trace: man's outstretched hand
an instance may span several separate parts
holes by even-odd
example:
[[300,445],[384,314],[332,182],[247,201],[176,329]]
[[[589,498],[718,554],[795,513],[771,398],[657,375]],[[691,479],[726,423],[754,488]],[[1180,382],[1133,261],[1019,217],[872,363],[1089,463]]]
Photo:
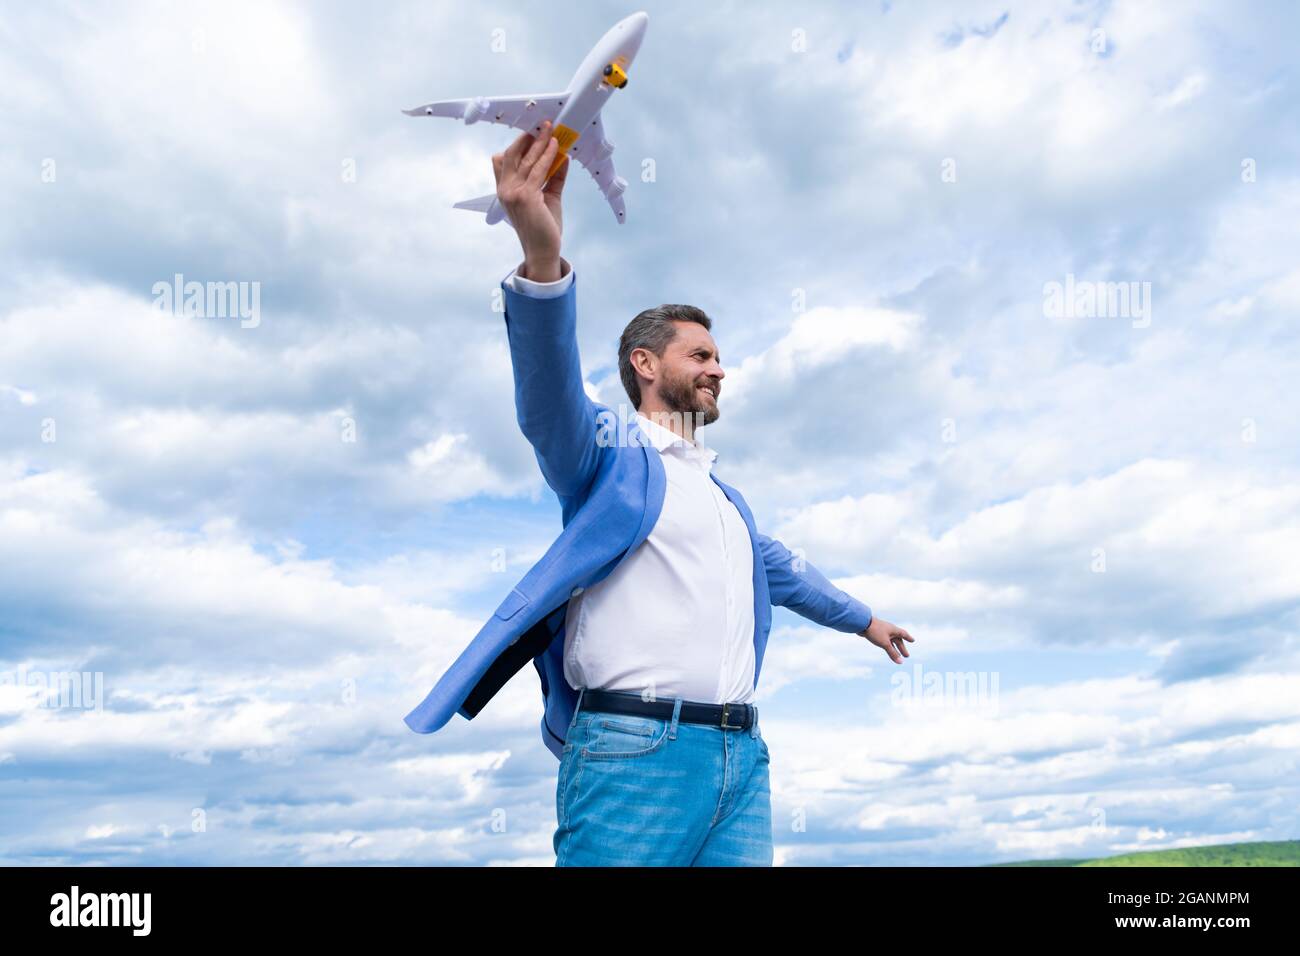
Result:
[[555,281],[562,277],[560,256],[562,224],[561,196],[569,166],[568,154],[550,181],[543,182],[558,151],[558,141],[551,134],[551,122],[546,120],[537,136],[524,132],[503,153],[492,156],[494,172],[497,182],[497,196],[514,226],[524,251],[525,261],[519,273],[522,277],[539,282]]
[[884,649],[894,663],[901,664],[903,657],[910,657],[903,641],[916,641],[907,631],[878,617],[874,617],[871,623],[863,632],[857,632],[871,643]]

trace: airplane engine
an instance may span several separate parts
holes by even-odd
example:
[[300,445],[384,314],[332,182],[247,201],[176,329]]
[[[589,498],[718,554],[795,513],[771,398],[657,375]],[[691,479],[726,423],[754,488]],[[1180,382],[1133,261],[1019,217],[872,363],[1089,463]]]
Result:
[[489,112],[489,102],[484,98],[479,97],[471,100],[466,105],[463,114],[463,118],[466,125],[471,125],[482,119],[486,118]]
[[628,80],[627,74],[621,66],[617,63],[608,63],[603,70],[604,82],[613,87],[621,89],[627,86]]

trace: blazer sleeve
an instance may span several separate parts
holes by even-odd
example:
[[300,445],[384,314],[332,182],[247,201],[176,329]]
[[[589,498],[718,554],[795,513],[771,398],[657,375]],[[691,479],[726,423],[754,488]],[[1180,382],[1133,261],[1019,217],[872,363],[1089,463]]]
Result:
[[576,334],[576,274],[561,294],[543,297],[520,293],[503,279],[502,284],[508,342],[514,377],[517,420],[522,432],[533,448],[546,482],[560,496],[576,495],[591,481],[597,467],[596,406],[584,391]]
[[857,633],[866,629],[874,618],[871,608],[833,585],[822,573],[801,557],[797,557],[778,540],[760,533],[758,539],[766,571],[771,600],[774,605],[783,606],[822,626],[849,633]]

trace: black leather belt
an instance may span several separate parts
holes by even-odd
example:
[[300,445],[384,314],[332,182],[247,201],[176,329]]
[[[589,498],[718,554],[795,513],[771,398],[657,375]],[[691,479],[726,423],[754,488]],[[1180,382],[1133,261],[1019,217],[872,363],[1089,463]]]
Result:
[[[638,694],[590,689],[582,691],[580,710],[609,711],[662,719],[671,719],[676,698],[645,700]],[[727,729],[749,729],[753,724],[755,707],[742,703],[730,703],[718,704],[687,701],[683,700],[678,718],[680,722],[711,725]]]

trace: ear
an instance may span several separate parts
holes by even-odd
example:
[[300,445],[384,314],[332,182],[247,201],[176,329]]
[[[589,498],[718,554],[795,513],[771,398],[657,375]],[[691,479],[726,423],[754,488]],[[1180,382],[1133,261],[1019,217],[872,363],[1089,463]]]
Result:
[[651,350],[641,347],[632,350],[629,354],[629,360],[634,370],[646,378],[654,380],[658,358]]

